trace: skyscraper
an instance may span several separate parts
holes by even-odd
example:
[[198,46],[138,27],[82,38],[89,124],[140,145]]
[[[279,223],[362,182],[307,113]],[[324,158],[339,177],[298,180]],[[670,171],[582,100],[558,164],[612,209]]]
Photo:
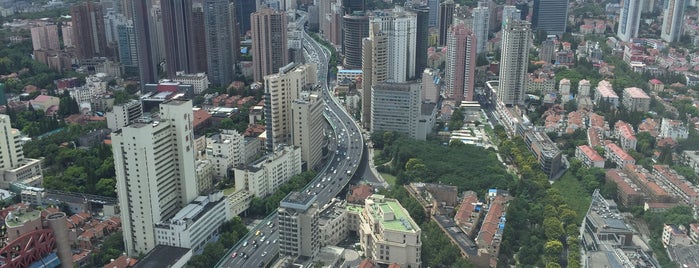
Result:
[[194,36],[193,20],[194,12],[192,12],[193,5],[191,0],[161,0],[161,7],[165,45],[166,65],[168,77],[174,77],[177,71],[183,71],[186,73],[191,73],[195,72],[191,54],[195,52],[192,45]]
[[299,192],[291,192],[280,201],[277,220],[279,232],[279,250],[281,255],[292,256],[303,256],[313,258],[319,252],[321,240],[318,221],[319,217],[319,209],[316,200],[316,195],[309,195]]
[[440,4],[439,9],[438,17],[439,25],[439,41],[438,46],[445,46],[446,42],[448,27],[453,23],[453,19],[455,8],[455,4],[453,0],[446,0]]
[[[416,54],[417,40],[417,14],[406,10],[402,6],[397,6],[389,12],[381,11],[377,11],[372,14],[370,27],[377,27],[378,31],[386,35],[387,41],[387,55],[383,59],[387,60],[386,69],[386,79],[395,82],[403,82],[415,77]],[[373,60],[381,60],[375,58]]]
[[101,56],[111,56],[108,50],[105,32],[104,11],[101,4],[90,1],[71,6],[71,16],[73,31],[74,44],[76,45],[79,59],[86,59]]
[[641,9],[642,5],[641,1],[631,0],[623,0],[623,5],[620,11],[620,15],[618,27],[617,36],[621,41],[626,42],[630,41],[631,38],[636,38],[638,34],[638,30],[640,22],[641,14]]
[[153,37],[155,25],[149,21],[150,9],[152,5],[151,1],[147,0],[126,0],[131,3],[133,14],[133,23],[136,34],[140,83],[141,88],[146,84],[157,82],[157,63],[155,49],[156,51],[156,44]]
[[233,51],[233,36],[235,27],[231,19],[228,0],[204,0],[205,29],[208,72],[208,76],[211,84],[219,86],[227,86],[233,81],[235,57]]
[[276,73],[283,67],[288,64],[289,56],[287,43],[286,14],[268,8],[264,8],[251,15],[252,39],[253,69],[254,81],[261,82],[265,76]]
[[368,37],[369,33],[369,17],[364,14],[365,13],[359,13],[350,14],[343,16],[343,42],[342,46],[344,57],[344,67],[347,69],[360,69],[362,65],[362,39]]
[[666,4],[665,8],[663,12],[663,22],[661,30],[661,38],[667,42],[674,42],[678,41],[682,33],[682,29],[684,14],[685,0],[668,0]]
[[232,2],[237,6],[235,8],[236,12],[236,16],[239,23],[239,33],[244,36],[247,32],[251,30],[251,15],[256,11],[256,7],[255,0],[241,0]]
[[[532,20],[532,26],[535,31],[544,31],[548,34],[562,35],[566,30],[568,6],[568,1],[552,0],[534,0]],[[633,0],[636,2],[641,2],[639,1]]]
[[132,23],[130,22],[128,23],[117,26],[118,42],[119,60],[123,67],[128,70],[132,69],[134,71],[138,71],[138,52],[137,47],[136,32]]
[[415,75],[421,74],[427,66],[427,52],[428,48],[429,28],[429,10],[427,6],[414,6],[408,11],[414,12],[417,16],[417,21],[416,42],[415,67]]
[[204,2],[195,1],[192,6],[192,16],[191,29],[192,37],[190,41],[191,52],[189,56],[189,61],[192,66],[192,73],[205,72],[210,72],[208,61],[208,33],[206,29],[206,19],[204,7]]
[[365,0],[342,0],[342,5],[344,12],[344,14],[351,14],[355,12],[364,12],[366,8]]
[[312,91],[302,91],[298,99],[293,100],[290,111],[292,115],[292,144],[301,148],[301,156],[308,169],[317,169],[321,163],[323,143],[323,99],[320,92]]
[[428,0],[429,16],[429,27],[438,27],[438,22],[439,4],[439,0]]
[[280,144],[292,144],[292,102],[300,97],[300,93],[304,87],[315,84],[317,77],[316,68],[315,64],[299,65],[292,63],[279,69],[278,73],[272,74],[264,77],[265,92],[265,112],[267,136],[267,150],[271,152]]
[[482,53],[487,52],[487,46],[489,30],[490,13],[489,9],[483,2],[479,2],[478,7],[474,8],[472,12],[472,23],[473,31],[476,36],[477,44],[477,53]]
[[161,103],[159,111],[159,118],[137,122],[112,133],[113,151],[117,184],[117,192],[120,206],[126,253],[130,256],[148,252],[156,246],[154,225],[175,215],[179,210],[197,197],[197,187],[195,179],[195,154],[192,123],[193,118],[192,101],[174,99]]
[[361,120],[364,128],[370,129],[371,125],[371,89],[372,85],[385,81],[387,73],[387,58],[388,41],[385,34],[380,31],[379,27],[372,23],[370,23],[370,36],[362,40],[362,72],[363,76],[362,85],[362,116]]
[[498,99],[508,106],[515,105],[524,105],[525,97],[529,50],[531,39],[531,27],[528,21],[515,20],[507,25],[503,31],[501,47],[500,74],[499,86],[497,90],[497,95]]
[[477,53],[476,48],[477,39],[474,33],[462,23],[457,23],[452,25],[448,33],[447,42],[446,68],[445,73],[446,92],[448,96],[458,102],[463,100],[472,101],[474,96],[474,79]]

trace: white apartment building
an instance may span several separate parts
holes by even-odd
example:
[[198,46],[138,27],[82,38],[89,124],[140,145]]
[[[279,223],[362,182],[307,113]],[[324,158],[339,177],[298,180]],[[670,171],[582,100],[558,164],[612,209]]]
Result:
[[412,268],[416,268],[421,267],[421,230],[408,213],[397,200],[388,198],[381,195],[374,194],[366,199],[362,212],[358,215],[360,219],[359,232],[360,240],[360,244],[367,257],[380,264],[388,265],[394,263],[398,263],[401,267]]
[[281,201],[278,210],[277,222],[279,233],[279,247],[281,255],[290,256],[303,256],[312,258],[316,256],[320,248],[320,234],[318,221],[319,217],[318,215],[319,211],[316,201],[316,195],[310,195],[299,192],[291,192]]
[[213,166],[214,176],[220,179],[228,177],[228,171],[230,167],[236,166],[244,163],[244,149],[245,147],[243,135],[234,130],[222,129],[220,133],[211,136],[207,138],[206,147],[206,158],[210,160]]
[[201,159],[196,161],[195,165],[197,170],[195,171],[196,175],[197,193],[201,195],[208,194],[213,188],[213,177],[214,167],[211,160],[207,159]]
[[507,24],[507,27],[503,30],[501,46],[501,53],[499,83],[497,94],[498,99],[506,105],[523,105],[525,102],[525,97],[526,85],[528,74],[527,70],[529,61],[529,50],[532,36],[530,23],[526,21],[516,20]]
[[618,107],[619,103],[619,97],[614,91],[610,82],[605,80],[603,80],[598,83],[595,94],[595,102],[598,106],[601,101],[605,101],[609,103],[614,108]]
[[193,90],[195,95],[197,95],[208,89],[210,83],[208,77],[206,73],[202,73],[188,74],[181,71],[177,71],[175,76],[172,80],[177,82],[181,82],[183,84],[189,84],[193,86]]
[[663,118],[661,122],[660,131],[659,137],[664,138],[671,138],[675,140],[680,139],[686,139],[688,136],[688,130],[684,123],[678,120],[672,120],[667,118]]
[[282,184],[286,182],[292,177],[302,172],[301,150],[297,147],[287,146],[279,148],[275,151],[261,158],[249,165],[233,167],[233,171],[236,189],[242,190],[246,190],[252,195],[258,197],[264,197],[275,192]]
[[250,193],[244,190],[238,190],[226,196],[227,207],[232,218],[233,217],[237,216],[249,208],[250,202],[253,197]]
[[112,146],[114,158],[118,195],[126,252],[130,256],[146,253],[157,245],[154,229],[156,224],[174,217],[180,209],[187,205],[198,196],[196,183],[195,152],[193,141],[193,113],[191,100],[172,99],[159,105],[159,117],[137,121],[112,133]]
[[292,134],[292,145],[300,147],[302,160],[306,163],[308,169],[317,169],[321,163],[322,153],[322,149],[324,141],[323,128],[324,123],[322,111],[324,102],[319,92],[313,92],[305,91],[300,93],[300,97],[292,102],[291,108]]
[[371,131],[392,131],[404,134],[415,139],[425,140],[425,137],[418,137],[417,132],[417,126],[421,110],[421,105],[420,101],[421,97],[421,84],[414,82],[409,82],[405,83],[383,83],[372,86],[371,95]]
[[227,203],[222,192],[217,192],[207,196],[199,196],[182,209],[178,211],[174,217],[160,222],[155,225],[156,244],[163,245],[186,248],[192,249],[193,252],[197,252],[203,249],[207,242],[218,235],[218,230],[221,225],[233,217],[227,207]]
[[417,14],[404,10],[402,6],[397,6],[389,12],[381,10],[373,11],[370,20],[370,36],[374,33],[379,33],[386,38],[387,44],[386,54],[379,58],[375,57],[374,60],[385,60],[386,71],[386,80],[390,80],[396,82],[403,82],[415,77],[416,52],[414,48],[417,46]]
[[106,113],[107,125],[112,131],[116,131],[132,123],[141,118],[143,114],[141,101],[136,100],[132,100],[126,103],[118,105],[114,105],[112,111]]
[[584,79],[578,82],[578,96],[585,96],[589,97],[590,95],[590,91],[591,85],[589,81]]
[[316,64],[310,64],[298,65],[291,63],[279,69],[278,73],[270,75],[264,76],[265,86],[265,113],[267,133],[267,151],[273,151],[275,147],[281,144],[291,144],[292,129],[291,110],[292,102],[299,98],[301,90],[310,85],[315,85],[317,79]]
[[619,140],[619,143],[625,151],[634,150],[636,149],[637,141],[633,127],[628,123],[620,120],[615,123],[615,133]]
[[9,115],[0,114],[0,188],[8,189],[10,184],[17,181],[25,182],[29,185],[33,185],[40,186],[43,175],[41,167],[41,161],[36,159],[26,158],[24,157],[20,131],[12,128]]
[[594,149],[587,145],[582,145],[577,147],[576,146],[575,157],[580,160],[581,160],[583,164],[587,167],[593,167],[604,168],[605,162],[604,158]]
[[565,79],[561,79],[559,83],[559,92],[562,96],[569,95],[570,93],[571,83],[569,79],[567,79],[563,78]]
[[473,31],[475,34],[477,43],[476,50],[478,54],[485,52],[487,52],[488,36],[489,27],[490,19],[490,11],[487,5],[483,5],[479,2],[478,7],[474,8],[472,12],[472,18],[473,16],[472,25]]

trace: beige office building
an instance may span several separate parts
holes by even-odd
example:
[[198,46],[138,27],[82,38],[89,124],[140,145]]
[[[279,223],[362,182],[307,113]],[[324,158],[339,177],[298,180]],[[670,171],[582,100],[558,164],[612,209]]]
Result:
[[306,163],[307,169],[314,169],[318,168],[321,162],[322,154],[322,149],[324,141],[323,136],[323,100],[319,92],[305,91],[301,93],[299,98],[293,101],[291,108],[291,117],[293,132],[292,137],[294,146],[298,146],[301,150],[301,154],[302,160]]
[[263,80],[264,76],[276,73],[278,69],[288,64],[289,60],[287,41],[287,23],[286,14],[269,8],[263,8],[250,15],[251,19],[253,66],[254,81],[258,82]]

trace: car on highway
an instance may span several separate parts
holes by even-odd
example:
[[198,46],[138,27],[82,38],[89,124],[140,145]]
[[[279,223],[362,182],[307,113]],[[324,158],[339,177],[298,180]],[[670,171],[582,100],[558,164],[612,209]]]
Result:
[[239,255],[238,254],[237,252],[233,252],[233,255],[232,253],[231,258],[235,258]]

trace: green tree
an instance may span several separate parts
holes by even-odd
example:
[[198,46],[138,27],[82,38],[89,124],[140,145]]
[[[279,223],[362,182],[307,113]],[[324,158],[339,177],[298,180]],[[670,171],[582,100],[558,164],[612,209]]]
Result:
[[564,234],[563,226],[560,220],[559,219],[550,217],[551,218],[546,218],[543,223],[544,225],[544,231],[545,235],[549,240],[560,239]]

